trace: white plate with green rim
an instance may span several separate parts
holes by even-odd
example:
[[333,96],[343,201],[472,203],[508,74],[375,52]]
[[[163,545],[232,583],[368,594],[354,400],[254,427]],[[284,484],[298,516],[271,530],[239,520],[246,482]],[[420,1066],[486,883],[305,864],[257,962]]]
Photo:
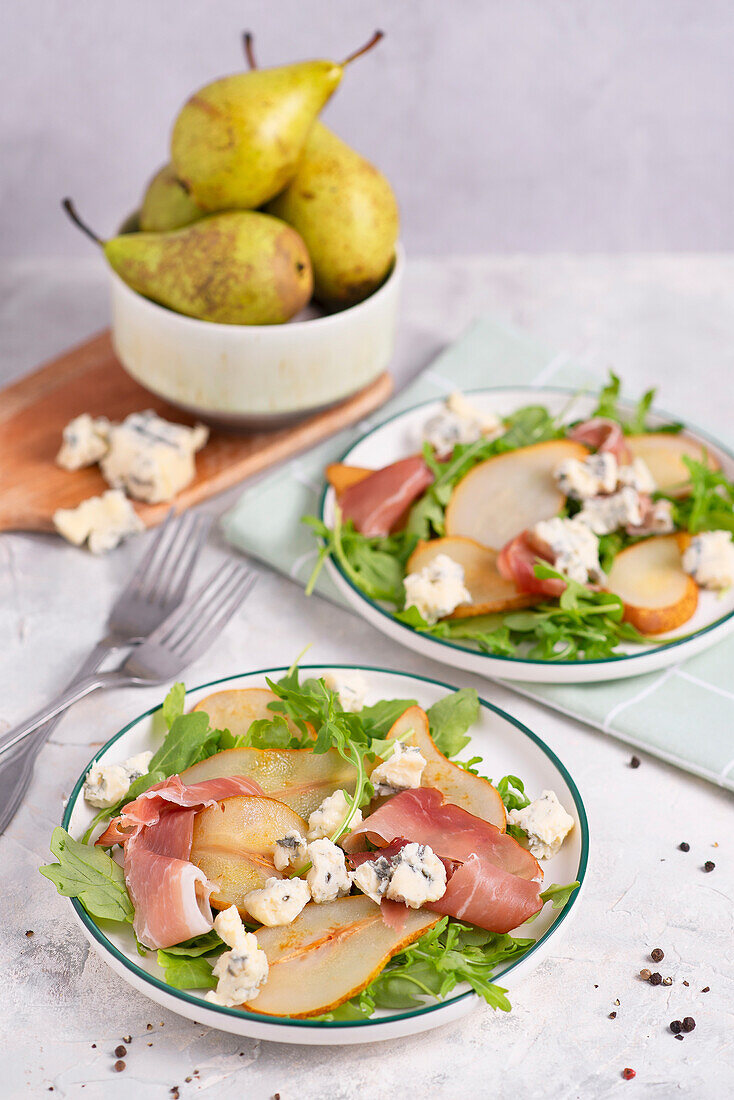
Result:
[[[164,983],[154,952],[139,956],[130,926],[93,920],[76,898],[70,901],[85,936],[113,971],[149,999],[185,1017],[230,1033],[261,1039],[300,1044],[347,1045],[408,1036],[457,1019],[484,1003],[467,987],[459,987],[444,1001],[408,1011],[378,1013],[367,1021],[333,1022],[273,1017],[212,1005],[204,999],[203,992],[177,990]],[[543,864],[545,884],[579,881],[580,886],[560,912],[546,904],[538,918],[518,933],[538,941],[523,957],[496,972],[494,982],[511,990],[553,950],[578,908],[588,864],[589,834],[585,807],[572,776],[554,753],[535,733],[495,706],[482,700],[479,719],[471,731],[472,741],[463,754],[484,756],[483,768],[495,780],[508,773],[522,778],[531,797],[551,788],[576,822],[558,855]],[[368,704],[382,698],[415,698],[424,709],[454,689],[451,685],[421,677],[374,668],[361,669],[369,683]],[[157,748],[166,731],[157,708],[139,716],[111,738],[93,760],[112,764],[144,750]],[[218,687],[237,688],[265,686],[265,676],[279,677],[286,669],[267,669],[214,681],[187,693],[187,709]],[[82,836],[94,814],[82,797],[82,786],[89,764],[77,781],[61,822],[74,838]],[[356,666],[302,666],[303,674],[316,677],[331,669],[352,669]]]
[[[369,597],[357,587],[333,558],[328,558],[327,567],[340,592],[360,616],[394,640],[424,656],[468,672],[508,680],[551,683],[583,683],[627,678],[658,670],[686,659],[718,642],[734,629],[734,588],[722,593],[700,590],[697,610],[690,620],[669,635],[661,634],[659,643],[649,645],[621,644],[619,656],[601,659],[552,661],[483,653],[467,643],[425,635],[394,618],[389,607]],[[363,435],[338,461],[346,464],[378,469],[420,450],[424,422],[442,408],[442,400],[423,403],[396,415]],[[598,402],[595,394],[579,394],[567,388],[499,388],[467,391],[467,396],[480,410],[506,416],[527,404],[544,405],[554,416],[567,412],[566,421],[575,421],[590,416]],[[717,459],[725,475],[734,480],[734,454],[699,429],[686,426],[684,432]],[[334,490],[326,484],[320,503],[320,517],[327,526],[333,526],[335,498]],[[663,427],[676,419],[659,411],[651,411],[647,419],[650,427]],[[620,409],[632,414],[633,404],[620,401]]]

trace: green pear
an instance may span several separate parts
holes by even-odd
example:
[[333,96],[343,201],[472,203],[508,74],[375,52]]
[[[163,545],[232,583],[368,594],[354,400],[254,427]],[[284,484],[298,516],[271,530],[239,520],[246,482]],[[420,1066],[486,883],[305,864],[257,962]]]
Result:
[[159,170],[149,183],[145,192],[139,214],[140,229],[144,231],[167,231],[183,227],[196,221],[207,213],[191,197],[186,187],[177,177],[170,162]]
[[281,191],[294,175],[305,144],[315,119],[340,82],[346,65],[377,42],[382,35],[378,31],[371,42],[341,63],[324,60],[315,60],[228,76],[204,86],[189,99],[175,120],[171,143],[172,162],[177,177],[184,182],[195,201],[206,210],[251,209],[262,205]]
[[315,297],[329,309],[341,309],[363,300],[382,284],[393,264],[399,228],[399,216],[396,198],[388,181],[375,167],[318,121],[312,129],[296,174],[286,189],[266,206],[267,211],[281,218],[298,231],[306,243],[313,266]]
[[306,246],[298,233],[279,219],[261,212],[235,211],[206,217],[188,227],[161,233],[130,233],[102,241],[81,221],[69,199],[63,205],[79,227],[101,245],[112,268],[135,291],[175,311],[202,320],[225,324],[266,325],[285,322],[309,302],[313,285],[312,270]]

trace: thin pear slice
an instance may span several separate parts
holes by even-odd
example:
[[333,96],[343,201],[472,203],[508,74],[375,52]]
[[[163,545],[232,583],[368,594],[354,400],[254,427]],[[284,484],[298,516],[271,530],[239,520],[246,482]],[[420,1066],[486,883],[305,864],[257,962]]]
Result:
[[276,749],[235,748],[223,751],[181,772],[182,782],[189,783],[230,775],[245,776],[257,781],[267,796],[283,803],[305,818],[327,797],[340,788],[353,793],[356,783],[356,770],[333,749],[321,754],[315,754],[309,749],[280,750]]
[[339,463],[332,463],[326,467],[326,478],[328,482],[334,489],[338,497],[347,489],[363,480],[375,471],[371,469]]
[[[213,694],[198,702],[194,711],[204,711],[209,715],[211,726],[216,729],[228,729],[234,736],[246,734],[254,720],[273,720],[279,713],[269,709],[268,704],[276,702],[278,697],[268,688],[228,689]],[[284,716],[289,728],[294,735],[301,736],[298,728],[290,718]]]
[[494,825],[501,831],[506,830],[506,817],[505,808],[500,795],[488,780],[472,774],[449,760],[440,752],[431,738],[429,720],[425,711],[416,705],[408,709],[393,725],[388,734],[389,739],[400,737],[412,729],[412,735],[405,743],[417,745],[427,762],[421,781],[422,787],[433,787],[441,791],[447,801]]
[[305,1017],[321,1014],[335,1008],[360,992],[380,973],[391,957],[417,939],[441,919],[435,914],[421,910],[407,910],[405,926],[399,933],[384,923],[378,906],[364,895],[346,897],[326,904],[309,904],[290,925],[260,929],[257,934],[259,945],[266,952],[270,968],[267,981],[256,997],[244,1007],[253,1012],[276,1016]]
[[470,538],[458,536],[451,536],[419,543],[406,564],[406,573],[418,572],[430,563],[438,554],[445,554],[463,566],[465,585],[472,597],[471,603],[458,606],[448,619],[465,618],[529,606],[542,600],[542,595],[521,593],[513,582],[502,577],[497,568],[497,552],[482,545]]
[[624,604],[624,617],[643,634],[654,635],[676,629],[689,620],[695,612],[698,601],[698,588],[692,578],[682,570],[680,540],[674,535],[650,538],[625,549],[616,556],[607,578],[607,589],[621,598]]
[[718,460],[699,443],[693,439],[683,434],[657,433],[648,433],[626,437],[626,442],[635,458],[642,458],[649,468],[658,489],[674,496],[686,496],[690,491],[689,472],[682,460],[684,455],[702,463],[707,458],[709,467],[714,470],[720,467]]
[[473,468],[457,485],[448,503],[445,518],[446,534],[474,539],[482,545],[499,551],[511,538],[540,521],[551,518],[559,512],[565,500],[554,479],[554,470],[567,458],[583,459],[589,452],[582,444],[567,440],[554,440],[525,447],[490,458]]
[[304,835],[306,824],[297,813],[274,799],[249,796],[236,796],[222,801],[196,814],[190,860],[203,871],[209,880],[217,884],[216,892],[211,896],[211,904],[219,910],[233,904],[244,913],[243,897],[251,890],[261,888],[269,877],[284,877],[273,865],[273,854],[275,843],[293,829]]

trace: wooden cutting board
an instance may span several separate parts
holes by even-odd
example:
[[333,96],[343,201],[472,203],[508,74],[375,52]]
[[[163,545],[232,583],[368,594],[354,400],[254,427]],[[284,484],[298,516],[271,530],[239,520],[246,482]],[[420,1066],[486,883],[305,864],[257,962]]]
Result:
[[[53,531],[52,515],[57,508],[70,508],[108,488],[97,467],[68,472],[55,464],[63,427],[74,417],[84,412],[118,421],[129,413],[152,408],[169,421],[191,424],[192,418],[148,392],[129,377],[113,353],[109,333],[104,331],[0,392],[0,530]],[[375,410],[391,395],[393,384],[391,376],[384,372],[366,389],[330,409],[284,429],[240,435],[214,430],[205,448],[196,455],[196,479],[175,498],[178,512],[237,484],[245,478],[310,447]],[[171,504],[134,504],[145,526],[154,526],[166,516]]]

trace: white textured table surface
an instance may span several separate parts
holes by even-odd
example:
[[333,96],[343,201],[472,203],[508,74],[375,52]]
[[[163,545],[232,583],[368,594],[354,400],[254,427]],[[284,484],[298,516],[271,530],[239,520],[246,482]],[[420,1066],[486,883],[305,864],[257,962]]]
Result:
[[[0,844],[5,892],[0,925],[2,1097],[55,1096],[145,1100],[169,1096],[172,1085],[188,1096],[339,1100],[385,1096],[545,1098],[629,1096],[719,1098],[734,1093],[734,849],[730,795],[650,758],[631,770],[628,750],[612,740],[479,679],[452,672],[403,651],[346,612],[306,597],[291,583],[264,571],[255,593],[212,650],[185,674],[190,685],[251,668],[287,663],[310,641],[309,659],[387,665],[476,686],[481,693],[518,716],[549,742],[569,767],[586,801],[593,835],[588,890],[577,917],[552,957],[514,990],[510,1016],[481,1007],[457,1024],[407,1040],[349,1048],[306,1048],[236,1039],[163,1012],[113,975],[84,942],[66,903],[37,872],[64,798],[95,747],[162,695],[159,690],[132,690],[89,699],[69,713],[40,757],[30,795]],[[405,380],[479,313],[493,311],[588,364],[612,364],[633,389],[659,383],[663,406],[730,436],[734,415],[734,257],[681,257],[522,257],[414,262],[408,274],[396,373]],[[62,683],[101,632],[109,604],[143,547],[140,540],[100,560],[46,537],[2,535],[0,544],[0,729],[20,719]],[[0,274],[0,381],[9,380],[106,324],[106,296],[97,263],[15,265]],[[636,977],[656,945],[666,952],[659,970],[673,978],[673,986],[653,988]],[[666,1028],[670,1019],[694,1015],[697,1029],[679,1043]],[[203,573],[230,553],[215,534],[200,566]],[[124,1074],[113,1073],[113,1051],[124,1036],[131,1036]],[[705,736],[705,714],[691,714],[691,736]],[[235,496],[229,493],[207,506],[219,514]],[[621,1080],[623,1067],[636,1069],[635,1081]],[[712,858],[717,869],[705,875],[701,865]],[[683,839],[692,845],[688,855],[676,850]]]

